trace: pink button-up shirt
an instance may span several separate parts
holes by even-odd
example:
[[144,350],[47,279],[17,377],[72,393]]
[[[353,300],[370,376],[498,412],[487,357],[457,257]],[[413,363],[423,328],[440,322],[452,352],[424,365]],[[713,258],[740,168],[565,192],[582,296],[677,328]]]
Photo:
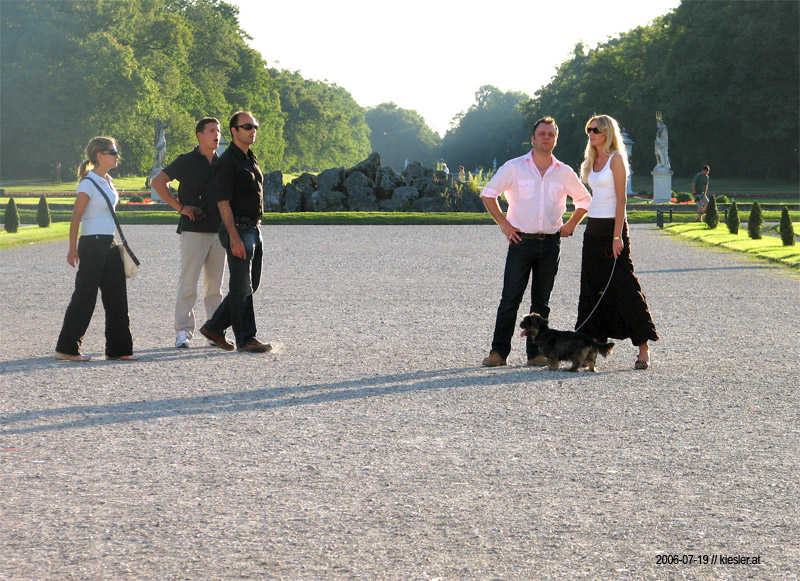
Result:
[[558,232],[563,224],[562,216],[566,211],[566,197],[571,197],[576,208],[588,209],[592,197],[571,168],[553,157],[553,162],[542,177],[533,160],[532,151],[523,156],[509,160],[501,167],[484,188],[480,195],[487,198],[496,198],[504,193],[509,204],[506,219],[521,232],[554,234]]

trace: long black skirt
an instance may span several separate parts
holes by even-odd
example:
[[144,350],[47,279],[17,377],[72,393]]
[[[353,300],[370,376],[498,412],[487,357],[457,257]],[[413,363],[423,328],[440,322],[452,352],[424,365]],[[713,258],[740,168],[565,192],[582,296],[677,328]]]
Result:
[[[635,347],[647,341],[657,341],[658,337],[646,299],[634,271],[630,250],[630,239],[626,220],[621,235],[624,245],[615,265],[612,250],[614,219],[588,218],[583,243],[580,294],[576,327],[581,326],[579,331],[603,342],[610,338],[621,339],[630,338]],[[601,298],[606,283],[609,287]]]

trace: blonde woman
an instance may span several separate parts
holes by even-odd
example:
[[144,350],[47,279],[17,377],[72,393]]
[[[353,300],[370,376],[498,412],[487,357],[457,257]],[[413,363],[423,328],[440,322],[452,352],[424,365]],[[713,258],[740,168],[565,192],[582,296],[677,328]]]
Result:
[[95,308],[98,290],[100,290],[105,313],[106,359],[132,361],[138,360],[138,356],[133,355],[128,310],[126,282],[122,260],[114,238],[115,224],[106,197],[114,207],[120,198],[107,172],[118,165],[119,154],[115,141],[107,137],[94,137],[85,148],[86,158],[79,168],[77,194],[71,222],[67,260],[70,266],[78,268],[73,295],[66,312],[56,348],[55,359],[63,361],[81,362],[90,360],[89,356],[81,354],[81,344]]
[[631,255],[626,210],[626,186],[629,169],[627,156],[617,121],[606,115],[595,115],[586,123],[587,143],[584,162],[581,167],[581,180],[591,187],[592,195],[583,242],[580,296],[576,328],[604,343],[608,338],[629,339],[639,350],[634,369],[648,369],[650,362],[648,341],[658,341],[658,336],[646,300],[634,271]]

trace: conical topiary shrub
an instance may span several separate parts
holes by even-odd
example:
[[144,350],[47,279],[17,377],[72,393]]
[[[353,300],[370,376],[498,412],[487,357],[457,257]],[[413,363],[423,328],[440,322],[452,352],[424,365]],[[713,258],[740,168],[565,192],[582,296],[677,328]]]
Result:
[[44,195],[41,195],[38,205],[37,212],[37,223],[40,227],[45,228],[50,226],[52,221],[48,204],[46,199]]
[[754,202],[748,219],[748,234],[751,239],[762,239],[762,234],[761,229],[763,221],[761,208],[758,202]]
[[796,244],[795,234],[792,222],[789,213],[788,207],[785,204],[782,208],[782,214],[779,229],[782,241],[784,246],[791,246]]
[[734,235],[738,235],[740,224],[740,219],[739,215],[737,202],[734,201],[731,206],[729,210],[726,223],[730,233]]
[[707,208],[704,216],[704,220],[710,229],[714,229],[718,227],[719,221],[719,216],[717,208],[716,198],[712,195],[709,200]]
[[16,233],[20,224],[18,211],[16,203],[14,199],[10,198],[5,211],[4,220],[4,228],[9,233]]

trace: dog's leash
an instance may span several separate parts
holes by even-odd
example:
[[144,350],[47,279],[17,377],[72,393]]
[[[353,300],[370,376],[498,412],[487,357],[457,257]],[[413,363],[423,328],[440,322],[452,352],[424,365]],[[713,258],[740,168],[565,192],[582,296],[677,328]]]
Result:
[[613,277],[614,272],[617,261],[618,256],[614,256],[614,261],[609,279],[596,304],[590,313],[586,318],[581,325],[575,328],[575,332],[576,331],[580,330],[592,316],[602,300],[608,288]]

